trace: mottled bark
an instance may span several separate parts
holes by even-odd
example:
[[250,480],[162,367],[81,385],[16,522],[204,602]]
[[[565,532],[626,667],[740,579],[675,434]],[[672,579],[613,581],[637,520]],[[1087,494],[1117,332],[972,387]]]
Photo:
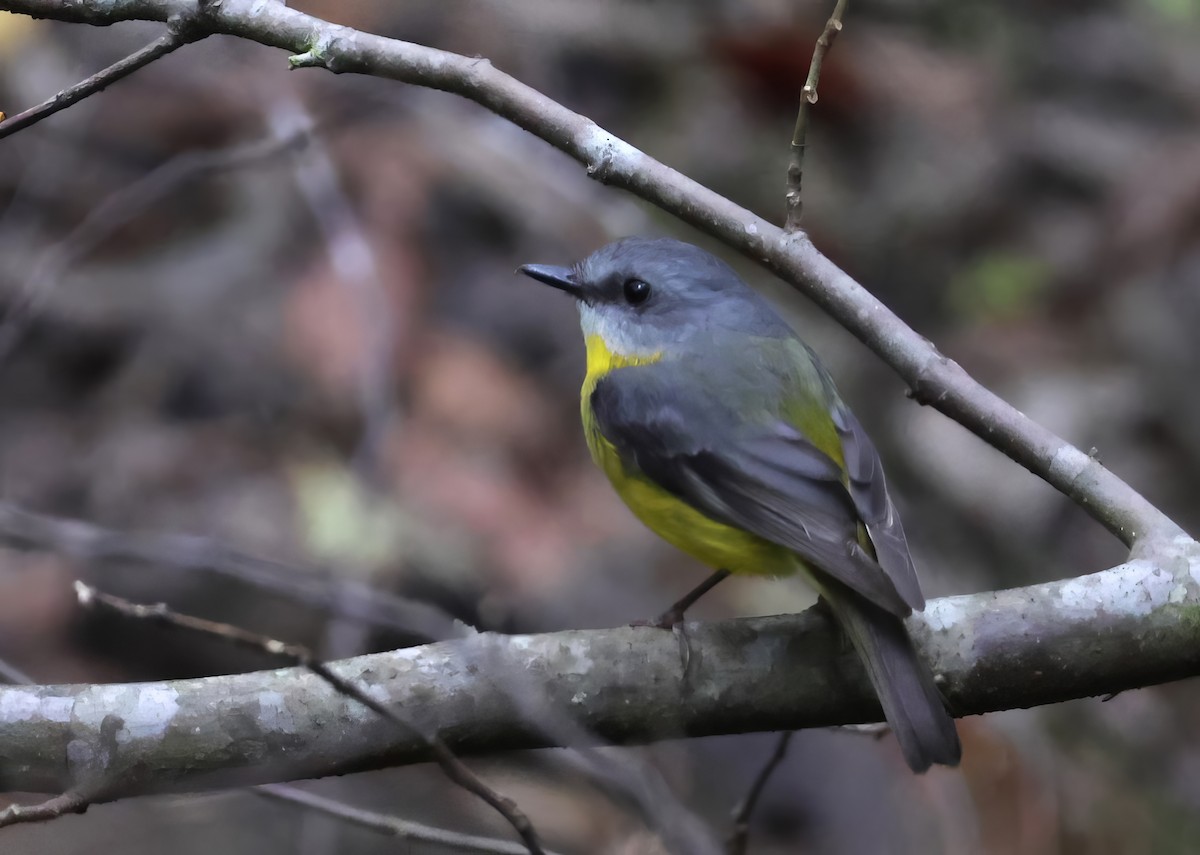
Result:
[[[401,710],[406,719],[439,732],[454,752],[465,755],[553,745],[544,732],[563,730],[553,722],[569,717],[605,742],[634,743],[667,738],[822,726],[877,720],[880,711],[856,658],[820,610],[797,615],[688,625],[692,654],[685,680],[674,634],[651,628],[626,628],[512,637],[489,634],[348,660],[336,666],[339,674],[370,686],[373,695]],[[427,748],[305,670],[291,669],[146,684],[0,688],[0,789],[56,792],[80,788],[96,801],[147,792],[179,791],[320,776],[426,760]],[[1094,575],[1019,589],[935,600],[909,625],[938,675],[953,711],[965,715],[1103,694],[1200,674],[1200,556],[1193,554],[1166,567],[1139,560]]]

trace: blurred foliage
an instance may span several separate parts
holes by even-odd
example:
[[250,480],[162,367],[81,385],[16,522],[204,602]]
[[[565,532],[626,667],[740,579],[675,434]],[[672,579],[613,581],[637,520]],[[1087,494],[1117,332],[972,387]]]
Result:
[[305,550],[316,559],[338,565],[375,567],[386,563],[388,559],[402,551],[404,538],[401,511],[386,497],[373,493],[345,467],[330,463],[297,464],[292,474],[299,521],[299,528]]
[[971,320],[994,320],[1019,318],[1028,314],[1034,301],[1049,283],[1050,271],[1045,263],[1038,259],[1008,254],[998,251],[987,254],[965,267],[949,286],[948,299],[955,312]]

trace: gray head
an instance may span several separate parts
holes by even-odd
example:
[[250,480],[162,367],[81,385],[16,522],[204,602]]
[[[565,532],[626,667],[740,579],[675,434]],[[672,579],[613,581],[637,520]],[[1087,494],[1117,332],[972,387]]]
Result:
[[627,354],[655,352],[672,343],[711,337],[722,332],[740,332],[766,336],[791,336],[791,330],[765,301],[746,285],[726,263],[694,245],[671,239],[627,238],[604,246],[575,266],[523,265],[518,271],[573,295],[578,301],[584,335],[600,334],[611,351]]

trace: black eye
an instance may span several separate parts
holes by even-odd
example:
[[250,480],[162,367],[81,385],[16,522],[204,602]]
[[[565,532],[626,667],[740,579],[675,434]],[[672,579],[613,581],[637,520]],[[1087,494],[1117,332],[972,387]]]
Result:
[[649,297],[651,293],[651,287],[647,282],[637,279],[629,279],[624,284],[623,288],[625,298],[630,305],[638,305],[646,301]]

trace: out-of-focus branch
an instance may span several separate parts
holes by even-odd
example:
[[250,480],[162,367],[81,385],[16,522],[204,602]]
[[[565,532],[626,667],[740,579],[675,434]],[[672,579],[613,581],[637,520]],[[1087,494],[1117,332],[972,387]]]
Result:
[[769,779],[786,755],[790,743],[795,731],[786,731],[778,737],[775,748],[754,780],[744,800],[733,810],[733,829],[727,845],[728,855],[744,855],[748,842],[750,820]]
[[[297,806],[401,840],[421,842],[443,847],[459,853],[481,853],[485,855],[523,855],[529,850],[520,844],[446,830],[360,808],[289,785],[279,784],[267,784],[254,788],[256,792],[266,797]],[[557,855],[547,849],[546,855]]]
[[354,621],[409,634],[424,640],[441,640],[462,635],[467,629],[432,604],[407,599],[347,580],[337,573],[323,574],[314,570],[245,554],[209,538],[185,535],[139,534],[105,529],[83,521],[57,518],[34,513],[0,501],[0,546],[17,549],[48,551],[95,564],[113,562],[141,564],[187,572],[203,572],[216,574]]
[[[549,706],[572,717],[598,740],[630,744],[666,738],[814,727],[880,719],[879,705],[857,659],[824,613],[813,610],[800,615],[689,625],[693,661],[684,679],[674,636],[654,629],[626,628],[507,637],[488,634],[352,659],[328,666],[343,679],[367,687],[371,697],[403,713],[418,728],[436,732],[458,756],[554,744],[506,687],[509,668],[479,669],[498,646],[509,664],[539,686]],[[0,688],[0,789],[57,792],[93,789],[95,802],[143,793],[196,790],[307,778],[429,760],[426,740],[399,729],[302,668],[230,676],[136,684]],[[1140,559],[1094,575],[1019,589],[935,600],[907,624],[957,715],[965,715],[1093,696],[1200,674],[1200,555],[1164,568]]]
[[816,43],[807,77],[801,93],[793,135],[790,146],[790,160],[787,172],[787,190],[785,196],[785,220],[784,231],[790,233],[799,230],[802,207],[801,186],[810,106],[817,103],[819,78],[824,58],[841,29],[847,0],[837,0],[834,10]]
[[[334,162],[323,143],[314,136],[308,145],[294,153],[293,162],[298,186],[324,239],[332,268],[357,315],[364,334],[357,373],[362,432],[355,454],[355,470],[368,486],[377,483],[382,448],[396,414],[393,369],[395,334],[393,314],[377,258],[362,222],[346,193]],[[286,139],[299,135],[311,136],[314,122],[298,98],[292,95],[282,99],[274,98],[268,110],[269,123],[278,139]]]
[[0,681],[12,684],[26,684],[36,682],[23,671],[5,660],[0,659]]
[[[580,161],[594,179],[629,190],[758,261],[804,292],[897,371],[911,387],[913,397],[942,411],[1073,499],[1128,545],[1151,545],[1139,555],[1174,548],[1179,526],[1096,460],[1033,421],[973,380],[957,363],[950,361],[814,247],[802,230],[788,233],[657,161],[578,114],[492,67],[486,59],[467,57],[331,24],[282,4],[252,0],[223,0],[206,8],[202,23],[209,32],[228,34],[292,51],[292,67],[320,66],[336,73],[364,73],[455,93],[475,101]],[[0,0],[0,9],[71,22],[107,25],[127,20],[166,20],[188,2],[177,0]]]
[[75,85],[61,91],[47,101],[0,121],[0,139],[30,126],[98,92],[202,35],[192,27],[184,24],[182,18],[176,18],[180,23],[171,27],[170,31],[141,49]]
[[210,172],[244,168],[307,144],[308,134],[282,138],[273,138],[217,150],[192,151],[171,159],[106,198],[59,242],[45,253],[15,291],[0,323],[0,361],[4,360],[14,349],[27,329],[29,321],[47,300],[65,271],[97,249],[105,240],[135,216],[187,182]]

